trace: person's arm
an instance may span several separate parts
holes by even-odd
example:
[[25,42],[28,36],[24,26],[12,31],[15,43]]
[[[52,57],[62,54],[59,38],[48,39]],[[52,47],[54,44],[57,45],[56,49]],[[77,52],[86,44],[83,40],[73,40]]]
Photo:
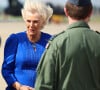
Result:
[[10,35],[10,36],[6,41],[4,49],[4,60],[2,66],[2,74],[5,80],[8,85],[12,85],[13,83],[17,81],[14,75],[15,61],[16,52],[17,48],[18,41],[16,36],[17,35],[14,34]]
[[35,85],[35,89],[38,90],[54,90],[55,86],[54,86],[56,79],[55,81],[56,77],[55,79],[55,73],[56,61],[57,55],[56,57],[57,51],[56,52],[57,48],[56,50],[55,46],[52,45],[45,51],[44,55],[43,55],[41,60],[39,64],[38,63],[37,73],[37,77]]
[[15,64],[15,60],[18,44],[18,42],[17,35],[13,34],[6,40],[4,51],[4,61],[2,65],[2,74],[5,80],[8,85],[8,86],[12,86],[13,87],[17,90],[32,90],[32,87],[27,86],[25,85],[21,85],[17,80],[14,74]]

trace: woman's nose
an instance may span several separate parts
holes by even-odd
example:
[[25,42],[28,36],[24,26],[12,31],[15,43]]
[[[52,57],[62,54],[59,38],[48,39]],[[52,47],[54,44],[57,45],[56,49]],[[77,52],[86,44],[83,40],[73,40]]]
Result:
[[35,25],[34,24],[31,20],[30,25],[31,26]]
[[38,26],[38,23],[36,22],[32,22],[31,21],[30,26]]

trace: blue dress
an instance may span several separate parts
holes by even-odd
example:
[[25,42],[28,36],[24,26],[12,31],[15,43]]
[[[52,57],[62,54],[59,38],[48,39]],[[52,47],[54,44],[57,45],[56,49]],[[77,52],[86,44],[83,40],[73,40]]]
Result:
[[41,32],[41,37],[39,41],[35,43],[31,43],[27,37],[26,32],[22,32],[15,34],[11,34],[7,40],[6,41],[5,47],[4,50],[4,61],[2,67],[2,74],[4,78],[8,85],[6,90],[15,90],[12,86],[13,83],[17,81],[23,85],[27,85],[33,87],[34,87],[36,76],[36,69],[39,61],[45,49],[45,47],[47,43],[51,36],[52,35],[46,34],[48,33]]

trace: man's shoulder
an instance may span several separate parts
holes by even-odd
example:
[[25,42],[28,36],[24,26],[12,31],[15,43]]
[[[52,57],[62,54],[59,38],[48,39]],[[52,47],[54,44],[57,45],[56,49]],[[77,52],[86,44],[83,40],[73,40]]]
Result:
[[57,41],[59,41],[58,37],[61,37],[59,36],[65,32],[66,31],[63,31],[59,33],[52,36],[46,46],[47,49],[51,44],[52,42],[56,40]]
[[100,32],[98,31],[94,31],[99,34],[100,34]]
[[63,31],[59,33],[54,35],[50,38],[50,41],[52,41],[57,38],[61,36],[65,31]]

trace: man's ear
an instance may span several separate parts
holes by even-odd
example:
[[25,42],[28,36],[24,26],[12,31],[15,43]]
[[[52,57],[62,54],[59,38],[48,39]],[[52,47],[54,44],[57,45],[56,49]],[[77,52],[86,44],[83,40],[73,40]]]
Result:
[[89,13],[88,17],[92,17],[91,16],[93,12],[91,9],[90,15]]
[[92,13],[92,9],[91,11],[85,19],[85,20],[89,22],[90,20],[90,18],[93,12]]
[[68,16],[68,13],[66,8],[64,6],[64,11],[66,16]]

